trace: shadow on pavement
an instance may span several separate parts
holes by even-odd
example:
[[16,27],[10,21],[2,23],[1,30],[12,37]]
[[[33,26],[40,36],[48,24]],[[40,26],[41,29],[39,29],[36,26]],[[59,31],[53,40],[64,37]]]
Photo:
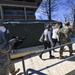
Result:
[[46,74],[41,72],[33,69],[28,69],[27,72],[32,72],[27,74],[30,75],[34,75],[32,74],[43,75],[48,75]]

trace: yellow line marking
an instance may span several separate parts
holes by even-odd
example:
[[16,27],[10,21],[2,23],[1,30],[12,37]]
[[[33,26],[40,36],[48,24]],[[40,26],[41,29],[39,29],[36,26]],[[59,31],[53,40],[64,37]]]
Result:
[[14,59],[17,58],[22,57],[31,53],[41,51],[39,50],[35,50],[33,51],[25,52],[16,54],[12,54],[10,57],[12,58],[10,59]]

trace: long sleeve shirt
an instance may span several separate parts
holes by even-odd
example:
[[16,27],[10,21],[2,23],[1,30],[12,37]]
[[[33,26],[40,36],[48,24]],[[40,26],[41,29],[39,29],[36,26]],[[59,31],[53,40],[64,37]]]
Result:
[[52,45],[52,42],[51,33],[52,32],[47,29],[45,29],[44,32],[44,41],[50,41],[51,43]]
[[59,42],[59,37],[57,33],[59,29],[60,28],[55,28],[57,29],[53,29],[53,33],[52,37],[53,39],[57,39]]

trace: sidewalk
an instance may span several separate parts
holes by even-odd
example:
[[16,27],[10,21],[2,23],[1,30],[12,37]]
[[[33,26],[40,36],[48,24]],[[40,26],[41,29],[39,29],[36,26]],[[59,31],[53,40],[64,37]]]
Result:
[[37,52],[43,49],[44,48],[43,45],[39,45],[41,46],[37,46],[26,48],[16,50],[14,54],[12,52],[11,57],[11,59],[13,59],[21,57],[34,52],[37,51]]
[[[75,57],[72,58],[63,62],[56,65],[52,66],[51,65],[56,63],[62,60],[58,58],[59,56],[59,48],[55,50],[58,52],[52,52],[52,54],[56,57],[52,59],[49,58],[49,53],[48,52],[43,54],[43,59],[44,59],[46,60],[41,60],[39,57],[39,56],[32,57],[28,59],[27,59],[23,62],[25,62],[25,68],[26,70],[29,69],[31,70],[27,73],[37,72],[33,74],[29,74],[32,75],[75,75]],[[43,46],[35,46],[37,47],[32,47],[24,49],[21,50],[22,53],[24,51],[25,52],[24,55],[28,54],[31,52],[28,52],[28,50],[32,52],[35,51],[42,50],[43,48]],[[23,72],[22,60],[20,59],[16,59],[18,60],[14,61],[16,69],[19,68],[20,68],[20,72],[16,75],[24,75]],[[70,57],[69,56],[69,51],[66,45],[65,48],[67,50],[64,51],[63,56],[66,56],[64,58]],[[73,44],[73,48],[74,52],[73,54],[75,55],[75,44]],[[20,53],[20,56],[23,56],[23,54]],[[19,54],[19,51],[18,52]]]

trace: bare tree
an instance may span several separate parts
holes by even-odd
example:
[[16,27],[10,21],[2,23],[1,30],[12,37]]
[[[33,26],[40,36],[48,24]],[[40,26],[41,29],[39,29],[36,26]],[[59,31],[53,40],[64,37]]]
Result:
[[64,20],[64,22],[70,21],[71,22],[73,20],[71,16],[71,13],[67,14],[69,13],[65,13],[63,14]]
[[64,14],[62,15],[64,16],[58,16],[57,20],[59,17],[60,20],[63,24],[68,21],[69,21],[69,17],[67,16],[70,16],[66,13]]
[[[67,21],[71,21],[69,22],[74,23],[75,21],[75,0],[65,0],[65,2],[60,2],[60,4],[64,9],[65,10],[67,11],[63,12],[63,17],[62,15],[63,18],[60,17],[60,18],[63,23]],[[63,10],[63,9],[62,8],[62,10]]]
[[75,0],[67,0],[67,4],[66,2],[67,9],[68,8],[71,10],[71,14],[69,15],[72,15],[71,19],[72,17],[74,28],[75,26]]
[[49,18],[50,19],[51,19],[52,13],[58,10],[59,0],[47,0],[49,4],[49,11],[48,9],[49,13],[48,12],[49,16],[48,14]]
[[50,20],[51,20],[51,16],[53,16],[53,14],[52,13],[58,10],[59,0],[42,0],[44,1],[42,5],[40,6],[44,8],[41,8],[41,11],[46,14],[47,14],[47,15],[49,19]]

